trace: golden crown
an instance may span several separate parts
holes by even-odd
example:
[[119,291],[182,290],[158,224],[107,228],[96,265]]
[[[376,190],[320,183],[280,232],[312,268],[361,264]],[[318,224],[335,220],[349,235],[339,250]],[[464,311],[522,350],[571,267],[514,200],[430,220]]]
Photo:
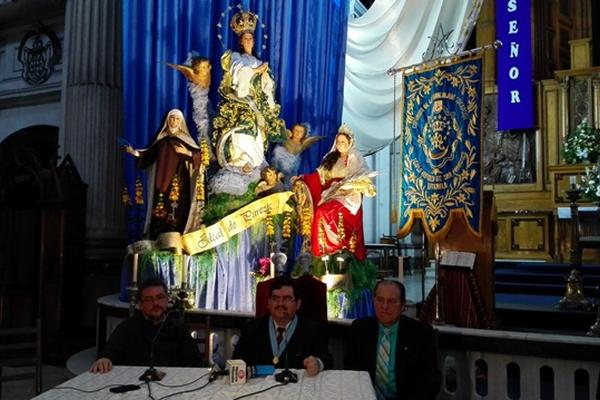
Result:
[[254,13],[241,11],[234,15],[230,23],[230,26],[235,33],[239,36],[245,33],[250,33],[254,34],[258,18]]

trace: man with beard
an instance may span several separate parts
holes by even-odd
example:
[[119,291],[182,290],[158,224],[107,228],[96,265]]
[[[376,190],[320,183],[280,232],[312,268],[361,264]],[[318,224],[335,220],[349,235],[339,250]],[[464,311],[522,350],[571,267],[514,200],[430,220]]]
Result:
[[[167,310],[168,304],[167,288],[163,281],[156,279],[144,281],[140,287],[138,293],[138,304],[140,313],[123,322],[117,327],[104,347],[100,352],[100,357],[92,364],[90,371],[94,373],[105,373],[110,371],[113,365],[162,366],[174,366],[197,367],[201,366],[202,358],[198,348],[192,339],[188,329],[168,316]],[[153,346],[153,361],[150,355]]]
[[301,300],[295,288],[293,280],[281,277],[274,280],[270,288],[268,303],[269,316],[263,318],[250,321],[242,331],[241,336],[235,348],[233,355],[233,359],[242,359],[249,365],[264,365],[271,364],[278,368],[289,368],[300,369],[305,368],[307,376],[314,376],[324,369],[332,367],[332,358],[328,350],[328,340],[325,326],[296,314],[301,305]]

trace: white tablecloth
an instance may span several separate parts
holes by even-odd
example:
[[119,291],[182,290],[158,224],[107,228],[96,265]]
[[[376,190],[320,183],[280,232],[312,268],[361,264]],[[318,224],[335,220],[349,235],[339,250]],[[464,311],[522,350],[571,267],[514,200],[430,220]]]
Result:
[[[299,379],[298,383],[277,387],[265,392],[250,397],[250,399],[296,399],[301,400],[321,399],[325,400],[346,399],[375,399],[375,395],[368,372],[360,371],[352,371],[332,370],[324,371],[313,377],[306,377],[303,370],[298,370],[297,374]],[[116,366],[109,374],[93,374],[86,372],[58,386],[43,393],[34,399],[45,400],[118,399],[122,400],[139,399],[149,399],[147,384],[138,380],[139,376],[145,371],[145,367],[130,367]],[[259,391],[277,384],[272,375],[267,377],[250,379],[245,385],[230,385],[223,376],[200,390],[168,397],[170,399],[209,399],[230,400],[248,393]],[[158,385],[183,385],[207,374],[208,370],[203,368],[157,368],[167,374],[160,383],[150,382],[150,389],[153,397],[157,400],[176,392],[189,391],[206,384],[208,375],[192,384],[175,388]],[[112,384],[140,384],[140,390],[119,394],[111,393],[107,387],[94,393],[85,393],[66,387],[72,387],[88,391],[102,388]]]

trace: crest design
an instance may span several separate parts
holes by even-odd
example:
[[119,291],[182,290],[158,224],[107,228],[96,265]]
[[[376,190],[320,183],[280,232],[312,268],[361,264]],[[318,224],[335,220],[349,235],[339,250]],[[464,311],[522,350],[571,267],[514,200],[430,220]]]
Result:
[[399,235],[407,235],[410,231],[414,218],[421,218],[430,240],[449,231],[452,214],[462,214],[475,234],[480,235],[481,163],[481,142],[480,127],[481,119],[482,61],[479,57],[434,69],[407,74],[404,78],[405,95],[404,104],[404,121],[402,131],[402,181],[401,185]]
[[37,31],[28,31],[21,40],[18,52],[18,60],[21,64],[23,68],[22,73],[22,79],[31,85],[40,85],[47,81],[51,76],[55,66],[61,61],[61,45],[59,40],[54,32],[46,28],[42,28]]

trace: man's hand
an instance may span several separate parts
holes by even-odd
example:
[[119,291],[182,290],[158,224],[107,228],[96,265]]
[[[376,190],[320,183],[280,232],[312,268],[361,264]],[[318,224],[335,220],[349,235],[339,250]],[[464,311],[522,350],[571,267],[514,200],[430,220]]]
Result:
[[310,356],[305,359],[304,358],[303,364],[306,370],[306,375],[309,376],[313,376],[319,373],[320,369],[318,360],[313,356]]
[[111,360],[107,358],[100,358],[94,362],[90,368],[90,372],[93,373],[106,373],[112,370],[112,365],[113,367]]

